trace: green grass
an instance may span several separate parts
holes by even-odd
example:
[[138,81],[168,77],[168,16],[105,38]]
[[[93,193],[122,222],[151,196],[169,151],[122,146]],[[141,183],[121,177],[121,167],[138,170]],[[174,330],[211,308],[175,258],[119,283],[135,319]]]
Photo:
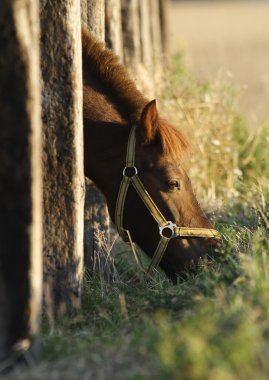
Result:
[[[269,218],[269,193],[256,194],[257,208],[252,208],[239,202],[218,219],[218,227],[224,236],[224,245],[215,261],[201,261],[198,273],[189,275],[185,281],[179,280],[177,285],[173,285],[160,273],[156,273],[154,280],[148,281],[134,264],[130,252],[123,252],[115,257],[113,264],[115,275],[110,282],[103,282],[98,274],[85,281],[82,312],[74,318],[62,321],[54,326],[44,325],[42,341],[44,361],[57,368],[57,361],[64,358],[66,365],[74,364],[78,358],[86,357],[91,366],[99,367],[104,359],[109,364],[101,371],[103,378],[109,378],[109,372],[113,370],[113,362],[118,360],[118,352],[121,358],[118,378],[143,379],[193,379],[197,380],[220,379],[260,379],[268,379],[269,366],[269,240],[264,218]],[[129,372],[123,376],[122,373],[127,367]]]

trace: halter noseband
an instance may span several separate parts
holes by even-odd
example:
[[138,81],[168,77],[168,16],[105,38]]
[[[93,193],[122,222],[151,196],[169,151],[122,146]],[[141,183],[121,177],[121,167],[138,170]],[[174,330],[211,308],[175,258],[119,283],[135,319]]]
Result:
[[130,133],[127,148],[126,161],[126,165],[123,171],[123,175],[118,194],[115,213],[115,223],[119,234],[124,241],[130,241],[130,236],[129,232],[123,228],[123,215],[126,196],[130,184],[132,184],[137,193],[146,206],[153,217],[159,226],[160,240],[152,258],[147,273],[149,274],[158,266],[164,254],[170,239],[180,237],[184,237],[188,238],[192,237],[199,238],[215,238],[220,239],[220,235],[218,231],[214,229],[204,228],[198,228],[180,227],[171,221],[167,221],[145,188],[138,176],[138,171],[135,165],[135,151],[136,139],[135,132],[136,126],[133,126]]

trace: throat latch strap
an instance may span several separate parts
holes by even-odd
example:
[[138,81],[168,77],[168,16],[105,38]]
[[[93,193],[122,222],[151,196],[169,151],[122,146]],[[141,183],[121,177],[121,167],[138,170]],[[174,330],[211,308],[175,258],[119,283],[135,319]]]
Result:
[[214,229],[202,228],[179,227],[171,221],[167,221],[145,188],[138,175],[138,171],[135,165],[135,151],[136,139],[135,132],[136,126],[133,126],[130,133],[127,147],[126,164],[125,168],[123,170],[123,175],[118,194],[115,213],[115,223],[119,234],[124,241],[129,241],[129,235],[123,226],[123,220],[124,208],[126,197],[130,184],[132,185],[156,222],[159,226],[160,240],[151,261],[147,272],[150,274],[154,268],[158,266],[163,256],[169,242],[173,238],[180,237],[189,238],[193,237],[198,238],[213,238],[220,239],[220,235],[218,231]]

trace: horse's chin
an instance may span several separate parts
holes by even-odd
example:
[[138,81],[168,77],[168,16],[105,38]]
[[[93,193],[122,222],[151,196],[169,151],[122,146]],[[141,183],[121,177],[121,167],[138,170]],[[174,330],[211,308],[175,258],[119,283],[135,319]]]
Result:
[[162,263],[161,261],[161,266],[164,271],[169,279],[175,284],[181,281],[184,281],[191,275],[197,274],[202,260],[204,258],[211,260],[215,257],[217,249],[219,246],[219,241],[215,239],[209,239],[201,241],[200,239],[182,239],[178,244],[174,244],[165,254]]

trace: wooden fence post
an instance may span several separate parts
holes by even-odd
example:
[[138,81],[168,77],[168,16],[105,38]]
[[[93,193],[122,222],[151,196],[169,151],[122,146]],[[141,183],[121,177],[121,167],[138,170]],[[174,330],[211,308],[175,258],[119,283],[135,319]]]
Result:
[[168,53],[168,14],[169,0],[158,0],[160,1],[159,5],[160,9],[160,27],[161,31],[162,49],[163,53],[166,54]]
[[105,36],[106,46],[114,51],[117,56],[119,57],[121,62],[123,62],[123,46],[122,31],[121,8],[121,0],[106,0],[105,7]]
[[139,4],[138,0],[122,0],[122,20],[123,40],[124,62],[126,66],[132,69],[135,74],[137,67],[141,62],[141,48],[140,33],[139,10]]
[[158,0],[150,0],[150,4],[151,24],[152,44],[153,50],[154,74],[155,78],[153,79],[157,82],[160,80],[159,75],[160,77],[162,66],[162,60],[163,56],[162,43],[161,22],[160,15],[160,5]]
[[42,293],[42,251],[41,210],[42,206],[41,191],[41,123],[40,100],[39,44],[39,26],[38,7],[36,1],[30,0],[1,0],[0,5],[0,44],[1,48],[0,63],[0,189],[0,367],[0,373],[20,360],[27,360],[29,349],[32,353],[34,339],[38,332]]
[[53,1],[47,0],[41,0],[41,45],[43,88],[43,107],[42,112],[44,136],[43,162],[44,214],[44,248],[46,297],[47,305],[52,305],[48,313],[54,316],[59,316],[76,311],[80,306],[83,257],[83,231],[84,197],[83,142],[82,113],[82,74],[80,2],[75,0],[68,1],[64,0]]
[[88,26],[89,30],[101,41],[105,41],[105,0],[88,0],[87,2],[88,12],[87,10]]
[[83,24],[88,25],[88,7],[87,0],[80,0],[81,10],[81,20]]
[[122,0],[122,24],[123,40],[124,62],[127,68],[135,80],[138,87],[148,98],[154,98],[154,77],[153,52],[151,10],[151,0]]
[[139,0],[140,6],[140,24],[141,42],[142,62],[148,70],[152,71],[153,69],[153,53],[152,44],[151,25],[150,0]]
[[[84,219],[84,261],[86,269],[89,275],[94,271],[98,272],[104,277],[108,277],[107,264],[107,254],[110,244],[110,220],[105,197],[90,179],[86,178],[85,184],[86,188],[85,198]],[[100,41],[105,42],[105,0],[88,0],[87,9],[88,27],[91,31]]]
[[85,200],[84,223],[85,232],[84,239],[84,257],[85,267],[89,276],[94,272],[98,273],[104,278],[109,278],[108,263],[108,251],[109,251],[111,242],[110,237],[110,220],[105,197],[90,179],[85,178],[86,189]]

